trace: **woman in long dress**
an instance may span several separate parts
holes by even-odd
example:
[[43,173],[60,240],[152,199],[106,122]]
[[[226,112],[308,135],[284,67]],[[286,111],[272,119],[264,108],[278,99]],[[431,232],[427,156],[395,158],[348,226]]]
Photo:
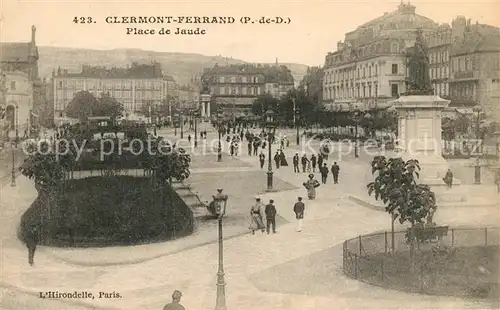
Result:
[[309,201],[310,200],[312,200],[316,198],[316,192],[315,188],[319,187],[320,185],[320,183],[316,180],[314,178],[314,174],[309,174],[309,179],[305,182],[303,184],[307,191]]
[[263,233],[265,231],[265,227],[263,219],[263,212],[264,206],[259,197],[255,197],[256,201],[254,205],[252,206],[250,211],[251,219],[251,223],[249,229],[251,230],[252,234],[255,234],[255,231],[260,229]]

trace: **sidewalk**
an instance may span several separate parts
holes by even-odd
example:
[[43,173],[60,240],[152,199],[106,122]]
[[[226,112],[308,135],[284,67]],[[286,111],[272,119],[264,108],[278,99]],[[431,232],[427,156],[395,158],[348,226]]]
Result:
[[[274,198],[279,214],[292,223],[280,226],[276,235],[257,234],[253,236],[248,234],[224,242],[224,259],[227,287],[226,291],[228,308],[241,310],[280,309],[300,310],[307,309],[331,310],[340,308],[387,309],[406,308],[410,305],[416,309],[441,308],[453,309],[470,308],[488,308],[484,305],[453,298],[410,294],[378,288],[344,277],[338,266],[341,249],[332,260],[332,268],[339,269],[339,276],[332,280],[332,292],[327,296],[309,296],[305,290],[303,295],[263,292],[252,284],[251,277],[272,267],[337,246],[345,240],[356,236],[390,228],[390,219],[386,213],[361,207],[347,200],[351,188],[360,183],[360,173],[366,168],[346,159],[341,165],[340,184],[334,184],[329,179],[329,184],[320,186],[317,199],[312,201],[305,200],[306,209],[303,233],[295,232],[293,206],[298,195],[306,196],[302,184],[307,174],[293,174],[293,166],[278,170],[275,174],[301,189],[280,193],[267,193],[262,195],[263,199]],[[24,291],[36,294],[40,291],[58,290],[62,291],[87,290],[95,293],[113,291],[120,293],[123,297],[119,299],[78,300],[79,304],[84,303],[90,308],[99,307],[136,310],[151,309],[160,309],[169,301],[171,292],[176,288],[184,293],[182,304],[188,309],[195,310],[213,309],[215,302],[218,244],[210,244],[133,265],[98,267],[75,267],[53,259],[52,253],[46,248],[37,249],[35,268],[26,264],[26,247],[14,237],[20,216],[29,205],[36,193],[27,179],[20,176],[17,188],[3,187],[0,192],[2,239],[2,282],[15,286]],[[474,209],[474,213],[456,212],[439,212],[435,215],[451,225],[477,224],[486,225],[485,220],[498,221]],[[254,156],[239,158],[255,166],[259,163]],[[61,309],[47,300],[43,309]],[[149,246],[165,248],[165,242]],[[295,152],[291,148],[286,152]]]

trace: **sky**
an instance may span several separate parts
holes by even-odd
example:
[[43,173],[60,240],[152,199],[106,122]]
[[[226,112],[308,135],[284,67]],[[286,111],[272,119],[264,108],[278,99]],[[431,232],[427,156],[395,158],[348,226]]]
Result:
[[[363,1],[322,1],[316,0],[294,1],[249,0],[217,1],[190,0],[184,1],[86,1],[0,0],[0,42],[27,41],[31,40],[31,26],[36,25],[36,41],[38,46],[49,46],[100,49],[133,48],[163,52],[197,53],[211,56],[218,55],[240,59],[250,62],[274,62],[276,58],[283,63],[300,63],[308,65],[323,65],[325,54],[336,49],[337,41],[344,39],[345,33],[370,20],[397,9],[400,1],[367,0]],[[476,22],[500,26],[500,0],[471,1],[423,1],[410,1],[416,8],[416,13],[440,23],[450,23],[455,16],[462,15]],[[109,24],[104,21],[107,16],[228,16],[236,18],[234,24]],[[174,33],[177,27],[192,29],[206,29],[206,35],[138,35],[126,34],[127,28],[153,29],[157,32],[162,28],[169,29]],[[261,24],[257,21],[263,17],[281,17],[292,21],[287,24]],[[76,24],[72,21],[77,17],[92,17],[92,24]],[[243,17],[248,17],[256,23],[243,24],[239,21]]]

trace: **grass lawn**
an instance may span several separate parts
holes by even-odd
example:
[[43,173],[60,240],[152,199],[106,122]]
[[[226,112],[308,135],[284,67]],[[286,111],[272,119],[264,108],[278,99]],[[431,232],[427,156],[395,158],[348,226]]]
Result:
[[[250,280],[255,286],[264,291],[294,294],[301,294],[327,296],[332,295],[352,295],[356,298],[361,293],[377,298],[383,298],[378,295],[377,290],[364,292],[359,282],[344,275],[342,269],[342,245],[272,267],[250,276]],[[473,299],[480,299],[498,305],[499,297],[499,246],[479,247],[457,248],[455,252],[444,259],[438,259],[433,263],[427,265],[424,270],[424,289],[423,293],[435,295],[445,295]],[[410,273],[408,252],[397,253],[395,258],[382,254],[372,256],[360,264],[360,275],[364,281],[381,287],[408,292],[416,292],[420,294],[419,267],[415,275]],[[384,260],[384,279],[380,275],[380,262]],[[480,272],[480,266],[486,269],[489,273]],[[307,268],[297,268],[301,266],[307,266]],[[394,267],[390,268],[391,262]]]
[[43,202],[44,198],[39,197],[22,217],[22,228],[29,221],[41,222],[46,235],[43,244],[52,245],[85,247],[94,246],[129,245],[168,240],[172,235],[174,229],[177,236],[183,235],[180,212],[176,212],[177,217],[173,220],[171,211],[173,206],[168,197],[168,188],[155,189],[151,185],[149,179],[126,176],[116,177],[93,177],[71,180],[56,208],[51,202],[51,220],[47,221],[40,220],[42,214],[45,219],[49,218],[48,209]]
[[[216,193],[216,189],[220,187],[223,188],[225,193],[229,196],[227,214],[224,220],[225,225],[232,226],[240,226],[243,231],[248,231],[248,227],[250,223],[249,212],[250,208],[255,201],[254,196],[265,191],[266,183],[266,174],[260,171],[249,171],[247,172],[205,173],[193,174],[186,181],[199,193],[201,201],[212,201],[212,195]],[[297,189],[294,186],[276,177],[274,179],[274,188],[279,191]],[[278,214],[277,221],[278,229],[280,224],[287,222],[282,218]],[[211,221],[209,225],[216,225],[216,221]],[[278,200],[275,204],[279,204]]]

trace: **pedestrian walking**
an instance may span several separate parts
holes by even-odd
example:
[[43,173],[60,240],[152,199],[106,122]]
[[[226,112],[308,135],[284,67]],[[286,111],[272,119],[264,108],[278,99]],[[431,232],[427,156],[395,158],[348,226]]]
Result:
[[182,294],[180,291],[176,290],[175,290],[172,295],[172,302],[164,306],[163,310],[185,310],[185,309],[180,303],[180,299],[181,301]]
[[308,160],[307,165],[307,169],[306,169],[308,173],[311,173],[312,171],[312,165],[310,160]]
[[299,156],[297,152],[293,157],[293,158],[292,162],[293,160],[294,173],[300,173],[299,166]]
[[34,258],[37,245],[39,241],[39,236],[40,238],[38,226],[34,224],[29,224],[26,231],[25,236],[25,242],[28,249],[28,262],[32,267],[34,264]]
[[289,148],[290,142],[288,138],[286,138],[286,147]]
[[448,188],[452,188],[453,178],[453,174],[451,170],[452,169],[448,169],[444,178],[443,179],[443,180],[446,184]]
[[323,162],[324,158],[322,154],[320,152],[317,157],[318,170],[319,168],[320,170],[323,165]]
[[251,156],[252,154],[252,143],[250,140],[247,145],[248,149],[248,155]]
[[321,177],[322,181],[322,184],[326,184],[328,173],[329,173],[328,168],[326,163],[324,163],[323,167],[320,168]]
[[281,159],[279,151],[276,151],[276,152],[273,158],[275,162],[276,168],[276,170],[279,170],[280,166],[280,163]]
[[286,157],[283,151],[284,150],[280,150],[280,165],[281,167],[286,166],[288,166],[288,161],[287,163]]
[[253,152],[254,156],[257,156],[259,145],[260,144],[257,138],[254,138],[253,145]]
[[303,154],[302,159],[301,157],[302,171],[304,174],[306,171],[306,166],[309,161],[306,155],[307,154]]
[[259,154],[260,168],[263,169],[265,162],[265,155],[261,150],[260,156]]
[[270,228],[272,225],[272,229],[273,233],[276,233],[276,219],[275,221],[277,211],[274,205],[274,200],[270,198],[269,204],[267,204],[265,208],[266,220],[266,228],[267,234],[270,234]]
[[314,153],[313,155],[312,153],[311,157],[310,162],[311,160],[312,172],[315,173],[317,163],[317,159]]
[[188,142],[191,143],[191,138],[192,140],[190,133],[188,136]]
[[264,212],[265,212],[265,208],[262,202],[261,201],[260,197],[256,196],[255,198],[256,202],[255,203],[251,208],[250,212],[251,218],[251,223],[249,228],[254,236],[256,230],[261,230],[263,234],[265,230],[265,226],[263,222]]
[[312,200],[316,198],[316,188],[320,186],[320,183],[316,180],[314,178],[314,174],[309,174],[308,179],[307,181],[303,183],[303,185],[307,190],[307,192],[309,200]]
[[332,166],[331,165],[331,170],[334,182],[334,184],[338,184],[338,180],[339,172],[340,169],[338,164],[336,163],[338,162],[334,162]]
[[298,197],[297,199],[298,201],[294,204],[294,208],[293,209],[296,216],[297,223],[297,227],[296,229],[299,233],[302,229],[302,223],[304,216],[305,206],[303,202],[302,201],[302,197]]

